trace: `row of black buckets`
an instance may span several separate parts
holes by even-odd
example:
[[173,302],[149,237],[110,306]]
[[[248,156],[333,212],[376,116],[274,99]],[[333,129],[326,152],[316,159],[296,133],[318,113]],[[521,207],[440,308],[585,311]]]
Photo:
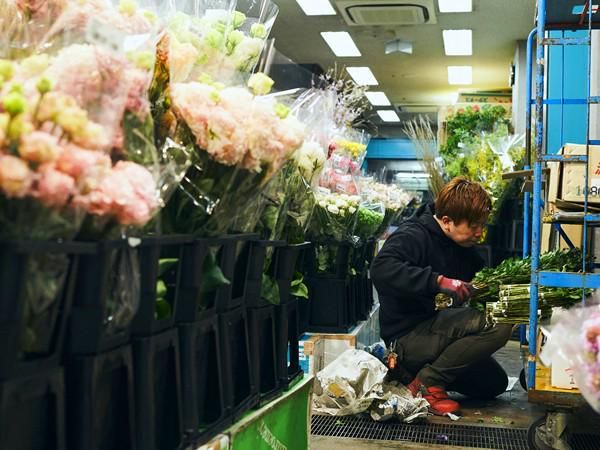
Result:
[[[319,333],[349,333],[360,321],[367,320],[374,306],[373,287],[370,276],[370,267],[375,254],[376,240],[370,240],[360,245],[353,245],[346,243],[334,243],[328,242],[313,245],[310,249],[312,253],[308,259],[309,265],[307,269],[307,281],[311,300],[301,306],[301,330]],[[325,271],[315,266],[319,260],[318,252],[319,246],[325,246],[333,250],[335,258]]]
[[[298,362],[299,307],[306,302],[291,295],[289,287],[296,272],[304,270],[303,257],[308,245],[290,246],[280,242],[263,242],[254,235],[230,235],[215,239],[198,239],[187,236],[152,237],[95,243],[10,242],[0,245],[0,417],[0,448],[31,450],[97,449],[130,450],[173,450],[206,441],[252,408],[276,396],[302,375]],[[278,306],[262,299],[262,283],[266,274],[278,287]]]

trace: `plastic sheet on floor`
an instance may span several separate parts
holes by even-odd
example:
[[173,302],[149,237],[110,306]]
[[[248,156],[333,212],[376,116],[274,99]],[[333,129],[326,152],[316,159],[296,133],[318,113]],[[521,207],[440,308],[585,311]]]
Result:
[[389,383],[382,383],[388,370],[379,360],[365,351],[350,349],[343,353],[331,364],[317,374],[317,384],[313,398],[315,412],[337,416],[343,416],[367,413],[376,421],[385,421],[394,417],[401,421],[410,422],[427,415],[428,402],[421,398],[413,398],[407,388],[401,384]]

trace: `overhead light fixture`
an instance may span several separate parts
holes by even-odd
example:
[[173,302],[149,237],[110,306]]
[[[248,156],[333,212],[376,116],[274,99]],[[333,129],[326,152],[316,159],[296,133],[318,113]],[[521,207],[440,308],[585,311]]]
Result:
[[357,57],[362,55],[348,32],[321,32],[321,35],[336,56],[341,57]]
[[334,9],[328,0],[296,0],[296,1],[305,14],[309,16],[328,15],[337,15]]
[[377,113],[383,122],[400,122],[400,118],[394,110],[378,110]]
[[438,4],[440,13],[448,13],[471,12],[472,10],[472,0],[438,0]]
[[389,41],[385,43],[385,54],[388,54],[400,52],[408,54],[413,54],[413,43],[403,41],[399,39],[395,40]]
[[369,67],[359,66],[355,67],[347,67],[346,69],[352,78],[357,84],[361,86],[368,85],[377,85],[379,84],[377,80],[372,72]]
[[454,85],[468,85],[472,84],[472,66],[448,66],[448,80],[449,84]]
[[370,103],[374,106],[391,106],[391,103],[384,92],[380,91],[369,91],[365,93],[365,94]]
[[465,56],[472,55],[472,30],[468,29],[463,30],[443,30],[443,38],[445,54],[449,56]]

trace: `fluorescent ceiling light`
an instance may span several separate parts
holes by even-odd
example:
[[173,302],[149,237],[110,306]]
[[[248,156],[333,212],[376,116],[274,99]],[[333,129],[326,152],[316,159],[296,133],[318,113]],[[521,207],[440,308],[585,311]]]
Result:
[[362,55],[348,32],[321,32],[321,35],[336,56],[341,57],[357,57]]
[[321,15],[337,15],[334,9],[328,0],[296,0],[296,1],[306,15],[310,16]]
[[374,106],[389,106],[392,104],[391,103],[384,92],[380,91],[374,91],[370,92],[366,92],[365,94],[370,103]]
[[397,114],[394,110],[378,110],[377,113],[383,122],[400,122],[400,119]]
[[449,56],[459,56],[472,55],[472,30],[468,29],[463,30],[443,30],[443,38],[445,54]]
[[346,69],[352,78],[357,84],[362,86],[365,85],[378,85],[378,81],[377,81],[369,67],[347,67]]
[[468,12],[472,12],[472,0],[438,0],[438,4],[440,13],[447,13]]
[[448,66],[448,80],[449,84],[454,85],[467,85],[472,84],[472,66]]

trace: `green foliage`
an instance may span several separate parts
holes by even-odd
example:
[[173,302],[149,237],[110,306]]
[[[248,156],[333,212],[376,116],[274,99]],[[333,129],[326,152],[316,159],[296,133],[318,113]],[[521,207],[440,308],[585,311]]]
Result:
[[291,283],[290,295],[303,298],[308,299],[308,288],[304,282],[304,278],[301,272],[295,272],[294,277]]

